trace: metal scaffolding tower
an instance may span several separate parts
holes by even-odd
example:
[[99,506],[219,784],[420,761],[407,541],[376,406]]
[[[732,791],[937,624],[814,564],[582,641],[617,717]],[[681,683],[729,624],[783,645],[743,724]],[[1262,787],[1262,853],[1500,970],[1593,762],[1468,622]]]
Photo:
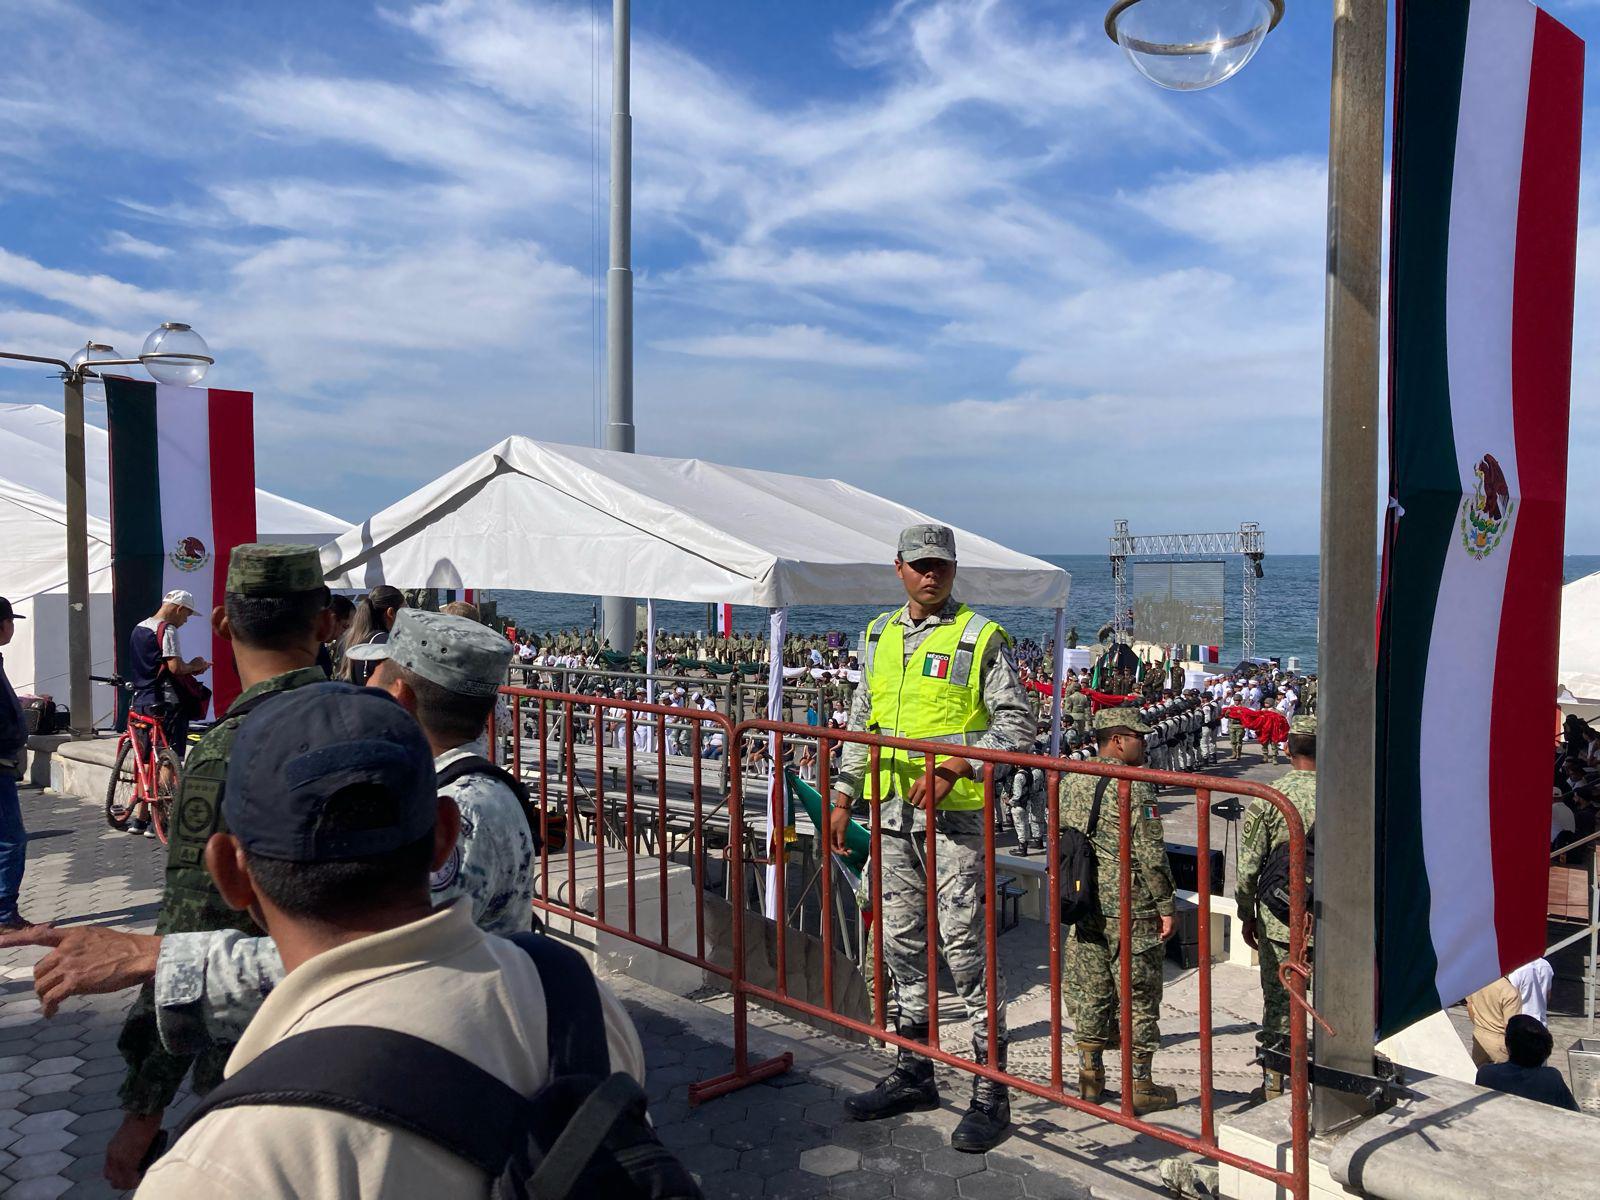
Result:
[[1130,558],[1158,561],[1205,561],[1238,554],[1242,564],[1242,658],[1254,658],[1257,620],[1257,582],[1262,576],[1261,563],[1265,553],[1264,535],[1257,522],[1244,522],[1236,532],[1131,535],[1126,520],[1116,520],[1110,543],[1110,559],[1115,593],[1113,623],[1114,636],[1118,641],[1131,642],[1131,609],[1127,596],[1126,562]]

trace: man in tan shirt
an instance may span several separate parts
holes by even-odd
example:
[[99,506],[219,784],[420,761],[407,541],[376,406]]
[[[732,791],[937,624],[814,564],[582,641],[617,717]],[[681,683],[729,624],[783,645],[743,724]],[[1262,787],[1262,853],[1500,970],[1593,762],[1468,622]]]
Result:
[[[550,1080],[545,997],[537,967],[520,946],[477,930],[463,901],[437,911],[429,903],[429,874],[450,856],[460,817],[454,802],[436,795],[429,745],[409,714],[382,692],[328,682],[296,692],[292,706],[269,702],[241,732],[230,767],[224,804],[229,832],[208,843],[206,864],[227,902],[250,911],[276,941],[287,975],[263,1004],[227,1064],[230,1079],[270,1048],[303,1031],[362,1024],[409,1034],[459,1055],[529,1097]],[[436,1197],[486,1194],[489,1179],[482,1171],[418,1135],[323,1108],[267,1104],[216,1109],[203,1115],[147,1173],[137,1196],[227,1200],[234,1197]],[[599,987],[611,1068],[643,1081],[643,1054],[631,1022],[613,995]]]
[[1466,1002],[1473,1028],[1472,1061],[1479,1067],[1489,1063],[1505,1063],[1509,1058],[1505,1037],[1507,1022],[1522,1011],[1521,997],[1516,987],[1504,976],[1469,996]]

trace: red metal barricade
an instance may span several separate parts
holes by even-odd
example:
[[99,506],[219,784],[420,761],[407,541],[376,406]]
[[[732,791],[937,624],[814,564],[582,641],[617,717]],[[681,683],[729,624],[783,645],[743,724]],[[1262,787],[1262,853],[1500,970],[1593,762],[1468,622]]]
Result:
[[[536,772],[535,789],[547,821],[553,810],[565,816],[568,895],[563,904],[550,892],[549,849],[540,858],[537,908],[678,959],[726,981],[734,1000],[734,1059],[730,1073],[689,1086],[690,1102],[705,1101],[789,1069],[789,1056],[750,1064],[746,1051],[747,1003],[751,998],[922,1056],[1094,1116],[1269,1180],[1300,1200],[1308,1198],[1309,1092],[1304,899],[1300,889],[1291,889],[1291,941],[1283,978],[1291,996],[1290,1063],[1292,1169],[1286,1170],[1221,1149],[1215,1131],[1212,1046],[1210,820],[1213,793],[1264,799],[1282,814],[1289,831],[1292,877],[1305,877],[1305,835],[1297,809],[1279,792],[1259,784],[1187,774],[966,747],[959,756],[982,764],[983,797],[986,979],[998,977],[995,846],[995,767],[1043,768],[1048,783],[1046,916],[1059,911],[1059,783],[1069,773],[1115,779],[1120,837],[1118,908],[1126,931],[1131,907],[1131,783],[1139,781],[1194,791],[1197,856],[1200,1130],[1198,1137],[1139,1118],[1132,1111],[1132,938],[1120,938],[1119,1006],[1122,1090],[1120,1110],[1088,1102],[1065,1090],[1062,1051],[1063,928],[1047,918],[1050,982],[1050,1046],[1048,1083],[997,1069],[997,1006],[1004,1001],[991,986],[987,995],[989,1040],[985,1064],[947,1051],[939,1045],[937,995],[930,995],[928,1042],[910,1042],[888,1026],[881,919],[872,922],[873,989],[870,1022],[835,1010],[833,869],[821,869],[822,1004],[792,995],[787,985],[788,915],[786,869],[774,870],[776,983],[770,987],[751,980],[745,969],[745,870],[785,864],[780,786],[763,805],[765,852],[747,856],[741,747],[747,734],[775,740],[774,760],[782,765],[786,738],[817,744],[818,791],[828,797],[832,745],[858,742],[869,749],[865,786],[876,793],[880,752],[889,746],[923,755],[928,773],[951,746],[763,720],[734,725],[720,714],[593,696],[505,687],[514,727],[508,751],[518,773]],[[674,726],[688,737],[693,769],[690,797],[696,918],[694,946],[673,945],[668,933],[668,785],[666,736]],[[726,870],[731,875],[730,956],[725,966],[707,953],[704,910],[707,818],[726,803]],[[581,758],[593,754],[592,840],[599,880],[597,912],[585,913],[576,905],[576,833],[581,820]],[[656,898],[659,938],[639,933],[635,878],[640,811],[654,828],[660,884]],[[607,913],[605,899],[607,829],[626,855],[627,914]],[[641,810],[634,788],[635,734],[643,720],[653,735],[640,740],[654,759],[655,804]],[[726,793],[707,799],[701,751],[719,733],[729,759]],[[867,806],[871,832],[871,892],[882,895],[881,826],[876,794]],[[929,992],[937,989],[938,915],[935,888],[928,888],[927,915]],[[627,774],[619,801],[606,800],[607,749]],[[934,824],[926,823],[926,875],[936,878],[938,850]],[[524,754],[524,713],[535,712],[536,763]],[[550,771],[552,715],[559,718],[561,770]],[[593,729],[593,746],[576,742],[580,720]],[[609,827],[605,816],[608,804],[621,809]]]

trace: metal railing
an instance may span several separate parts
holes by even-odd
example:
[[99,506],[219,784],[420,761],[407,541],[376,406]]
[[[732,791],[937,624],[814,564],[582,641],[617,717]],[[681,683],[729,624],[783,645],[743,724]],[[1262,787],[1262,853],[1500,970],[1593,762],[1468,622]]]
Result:
[[[1588,949],[1584,971],[1585,1011],[1588,1029],[1593,1031],[1596,1015],[1597,995],[1600,991],[1597,981],[1600,955],[1600,832],[1596,832],[1552,851],[1549,857],[1552,871],[1562,868],[1585,870],[1588,901],[1587,918],[1576,931],[1546,947],[1544,956],[1548,958],[1569,946],[1587,939]],[[1570,915],[1547,912],[1547,920],[1568,923],[1574,920]],[[1569,859],[1581,859],[1581,869]]]
[[[1292,1161],[1288,1170],[1220,1148],[1216,1132],[1213,1059],[1210,824],[1214,793],[1263,799],[1280,812],[1288,829],[1292,878],[1305,878],[1305,834],[1298,812],[1282,794],[1261,784],[1201,776],[962,746],[960,755],[981,767],[986,979],[997,979],[996,767],[1042,767],[1048,787],[1046,920],[1050,976],[1049,1071],[1044,1081],[999,1069],[997,1007],[1006,1001],[987,988],[987,1054],[983,1062],[944,1050],[939,1043],[937,995],[930,996],[927,1042],[905,1038],[888,1022],[882,920],[871,921],[872,990],[867,1020],[838,1011],[835,973],[834,872],[825,829],[819,829],[821,938],[820,1002],[793,993],[788,966],[790,942],[804,934],[789,928],[787,841],[781,770],[787,741],[817,744],[818,790],[827,801],[834,745],[852,743],[867,746],[871,847],[867,870],[872,896],[882,896],[882,834],[878,788],[880,755],[889,747],[923,756],[927,772],[952,746],[766,720],[735,723],[722,714],[611,698],[507,687],[502,691],[512,706],[512,734],[498,738],[517,774],[532,777],[547,835],[552,817],[565,819],[566,898],[551,894],[551,839],[544,838],[535,888],[537,909],[684,962],[724,982],[733,998],[733,1063],[730,1072],[689,1086],[691,1104],[711,1099],[788,1070],[791,1055],[751,1063],[747,1047],[747,1005],[753,999],[821,1025],[893,1046],[1106,1121],[1268,1180],[1300,1200],[1309,1196],[1309,1096],[1306,907],[1302,889],[1291,889],[1289,956],[1279,975],[1291,997],[1288,1081]],[[1060,783],[1072,773],[1114,779],[1119,834],[1117,911],[1127,932],[1132,911],[1131,786],[1136,782],[1193,790],[1197,860],[1200,1127],[1198,1136],[1142,1119],[1133,1112],[1132,938],[1119,938],[1118,984],[1122,1086],[1120,1108],[1088,1102],[1065,1089],[1062,1047],[1064,929],[1054,917],[1060,904]],[[769,869],[776,977],[771,985],[752,978],[747,966],[749,868]],[[669,848],[668,825],[676,813],[684,824],[694,902],[693,938],[671,937],[668,871],[678,863]],[[743,745],[750,736],[771,741],[779,774],[757,814],[745,814]],[[722,881],[729,900],[728,955],[707,951],[707,863],[719,849],[726,866]],[[593,912],[579,907],[577,835],[587,802],[597,885]],[[937,990],[939,929],[936,888],[928,887],[926,916],[929,991]],[[726,788],[710,787],[699,751],[719,733],[729,762]],[[608,911],[607,843],[624,855],[625,913]],[[690,734],[686,782],[679,761],[676,800],[668,771],[667,734],[675,724]],[[642,897],[635,877],[641,858],[659,872],[656,897]],[[925,822],[926,876],[937,878],[936,822]],[[654,795],[640,798],[636,775],[641,748],[653,771]],[[592,746],[573,737],[580,711],[595,732]],[[525,747],[523,707],[535,712],[533,754]],[[606,743],[607,709],[623,734],[620,745]],[[655,919],[655,936],[640,927],[641,902]],[[610,769],[620,794],[610,799],[605,780]],[[592,789],[580,779],[592,754]],[[551,755],[553,725],[565,730]]]

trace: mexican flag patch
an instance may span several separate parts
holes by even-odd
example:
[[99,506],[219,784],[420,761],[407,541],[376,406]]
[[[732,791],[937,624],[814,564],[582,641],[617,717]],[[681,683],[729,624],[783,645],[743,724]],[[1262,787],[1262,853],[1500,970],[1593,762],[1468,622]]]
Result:
[[950,656],[943,654],[929,654],[924,658],[922,676],[940,679],[948,679],[950,671]]

